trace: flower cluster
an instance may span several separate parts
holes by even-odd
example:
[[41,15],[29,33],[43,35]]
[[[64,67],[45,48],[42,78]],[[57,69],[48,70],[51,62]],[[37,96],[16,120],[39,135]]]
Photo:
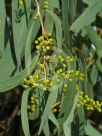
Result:
[[35,96],[31,96],[28,104],[27,107],[29,118],[31,116],[34,111],[35,113],[36,107],[37,109],[37,104],[35,100]]
[[43,35],[37,38],[39,39],[34,42],[36,44],[36,48],[37,50],[41,50],[44,54],[48,54],[50,50],[50,53],[52,51],[55,44],[54,45],[54,41],[53,38],[52,38],[50,33]]
[[96,110],[98,110],[98,112],[102,112],[102,102],[96,101],[93,99],[88,97],[88,95],[84,95],[84,93],[82,92],[80,92],[79,99],[77,106],[80,107],[82,105],[83,106],[88,110],[93,110],[91,111]]
[[46,79],[40,78],[39,74],[37,73],[33,73],[35,74],[31,75],[26,79],[25,77],[24,82],[24,83],[23,87],[26,88],[30,87],[35,88],[42,88],[40,89],[45,90],[49,88],[49,87],[53,87],[51,86],[53,85],[51,80],[50,79]]
[[[63,80],[69,80],[71,83],[75,77],[76,78],[80,80],[84,80],[84,74],[83,74],[78,71],[72,70],[71,68],[71,70],[67,67],[70,67],[69,64],[70,63],[74,61],[74,60],[73,56],[69,55],[67,56],[66,54],[65,56],[58,52],[54,52],[54,48],[56,44],[55,43],[54,39],[49,33],[42,36],[38,37],[37,41],[36,39],[35,42],[37,51],[40,51],[41,53],[39,63],[38,63],[34,72],[34,73],[27,78],[24,79],[24,87],[27,88],[27,87],[40,88],[43,90],[49,90],[53,85],[53,77],[56,77],[56,83],[58,84]],[[67,86],[68,86],[66,82],[63,84],[63,88],[64,90],[68,88]]]
[[[36,88],[40,88],[44,90],[48,89],[53,86],[53,82],[52,80],[53,76],[56,76],[57,77],[56,82],[57,83],[59,84],[60,83],[62,79],[69,80],[71,83],[75,77],[78,77],[78,79],[83,80],[84,78],[83,79],[83,74],[82,74],[78,72],[79,74],[78,76],[77,71],[71,70],[67,71],[63,71],[63,69],[60,69],[58,70],[54,73],[52,75],[50,74],[47,75],[47,78],[44,78],[44,75],[40,72],[36,71],[33,75],[31,75],[27,78],[24,79],[24,83],[23,87],[26,88],[31,87]],[[66,82],[63,86],[64,89],[67,89],[68,85]]]
[[72,82],[74,78],[81,79],[79,80],[84,80],[84,74],[83,74],[78,71],[71,70],[65,71],[62,70],[64,69],[59,69],[55,72],[58,74],[58,77],[69,80],[71,82]]

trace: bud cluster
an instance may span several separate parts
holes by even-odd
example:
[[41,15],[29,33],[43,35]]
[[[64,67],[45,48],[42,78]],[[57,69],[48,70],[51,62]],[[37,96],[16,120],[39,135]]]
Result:
[[31,96],[28,104],[27,107],[29,118],[31,116],[33,112],[35,112],[37,108],[37,104],[35,100],[35,96],[33,96],[35,95]]
[[82,92],[80,92],[79,99],[77,106],[78,107],[82,106],[81,105],[85,107],[85,109],[93,111],[93,110],[97,110],[98,112],[102,112],[102,102],[96,101],[93,99],[88,97],[88,95],[84,95],[84,93]]

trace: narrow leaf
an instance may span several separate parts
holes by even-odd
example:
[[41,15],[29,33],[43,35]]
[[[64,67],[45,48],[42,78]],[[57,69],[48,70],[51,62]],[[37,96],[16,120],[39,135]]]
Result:
[[55,125],[59,130],[59,125],[57,120],[53,113],[51,112],[50,111],[49,118]]
[[102,4],[99,3],[102,3],[102,0],[97,0],[99,1],[95,0],[92,0],[94,1],[90,1],[92,2],[91,5],[87,6],[89,7],[87,8],[86,9],[80,16],[72,25],[70,29],[72,31],[76,33],[77,33],[86,26],[90,25],[95,19],[97,14],[97,13],[101,12],[102,8]]
[[75,108],[76,108],[76,103],[77,105],[78,99],[79,93],[78,93],[75,98],[72,108],[68,117],[64,123],[63,125],[64,131],[65,136],[71,136],[71,124],[73,120]]
[[64,101],[63,101],[59,115],[59,119],[58,120],[60,125],[64,125],[63,124],[68,117],[70,113],[74,102],[75,96],[76,81],[77,80],[74,80],[74,81],[70,83],[70,81],[68,85],[68,90],[66,91]]
[[52,89],[50,91],[50,92],[45,108],[43,114],[41,118],[41,122],[39,130],[39,133],[38,134],[40,135],[42,129],[48,118],[49,114],[50,114],[53,103],[55,102],[57,98],[58,90],[57,86],[56,86],[52,87]]
[[6,29],[5,31],[6,26],[5,28],[6,22],[6,15],[5,2],[6,1],[2,0],[0,2],[0,53],[3,54],[5,46],[5,33]]
[[45,135],[46,136],[50,136],[50,132],[49,128],[48,119],[43,127],[43,131]]
[[28,118],[27,107],[28,99],[29,91],[27,88],[27,90],[23,92],[22,100],[21,105],[21,116],[22,126],[24,133],[25,136],[30,136],[29,125]]
[[58,48],[62,48],[62,30],[61,23],[57,15],[48,10],[46,12],[51,15],[53,19],[55,24],[56,34],[57,46]]
[[96,32],[91,26],[89,26],[85,27],[85,28],[87,32],[87,34],[89,38],[96,48],[97,54],[102,57],[102,39],[98,36]]
[[30,67],[28,67],[16,75],[12,77],[9,77],[9,78],[5,80],[1,80],[0,83],[0,92],[2,93],[11,89],[22,83],[25,77],[26,78],[28,75],[29,77],[29,74],[33,71],[39,60],[39,53],[38,55],[34,57],[30,65],[28,66]]
[[25,66],[28,67],[31,62],[31,45],[32,41],[31,37],[33,32],[33,29],[35,21],[33,21],[28,31],[27,37],[25,45]]
[[87,122],[87,124],[85,128],[85,131],[87,135],[94,136],[102,136],[102,134],[101,134],[91,125],[89,125],[91,124]]

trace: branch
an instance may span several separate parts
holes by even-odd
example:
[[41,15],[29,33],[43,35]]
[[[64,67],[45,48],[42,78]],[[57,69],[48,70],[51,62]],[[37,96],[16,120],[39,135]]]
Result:
[[38,1],[39,0],[35,0],[37,7],[37,15],[35,16],[39,16],[39,17],[41,24],[42,30],[42,34],[46,34],[46,31],[45,31],[42,19],[40,12],[40,7]]

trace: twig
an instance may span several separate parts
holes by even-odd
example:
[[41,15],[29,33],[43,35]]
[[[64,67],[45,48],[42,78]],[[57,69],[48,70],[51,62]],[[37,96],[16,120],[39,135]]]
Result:
[[35,0],[37,7],[37,12],[36,16],[40,16],[39,17],[41,24],[42,30],[42,34],[46,34],[46,31],[45,31],[42,19],[40,12],[40,7],[38,1],[39,0]]
[[10,118],[9,118],[7,123],[8,125],[9,126],[12,121],[17,114],[19,107],[19,105],[16,105],[16,106]]

